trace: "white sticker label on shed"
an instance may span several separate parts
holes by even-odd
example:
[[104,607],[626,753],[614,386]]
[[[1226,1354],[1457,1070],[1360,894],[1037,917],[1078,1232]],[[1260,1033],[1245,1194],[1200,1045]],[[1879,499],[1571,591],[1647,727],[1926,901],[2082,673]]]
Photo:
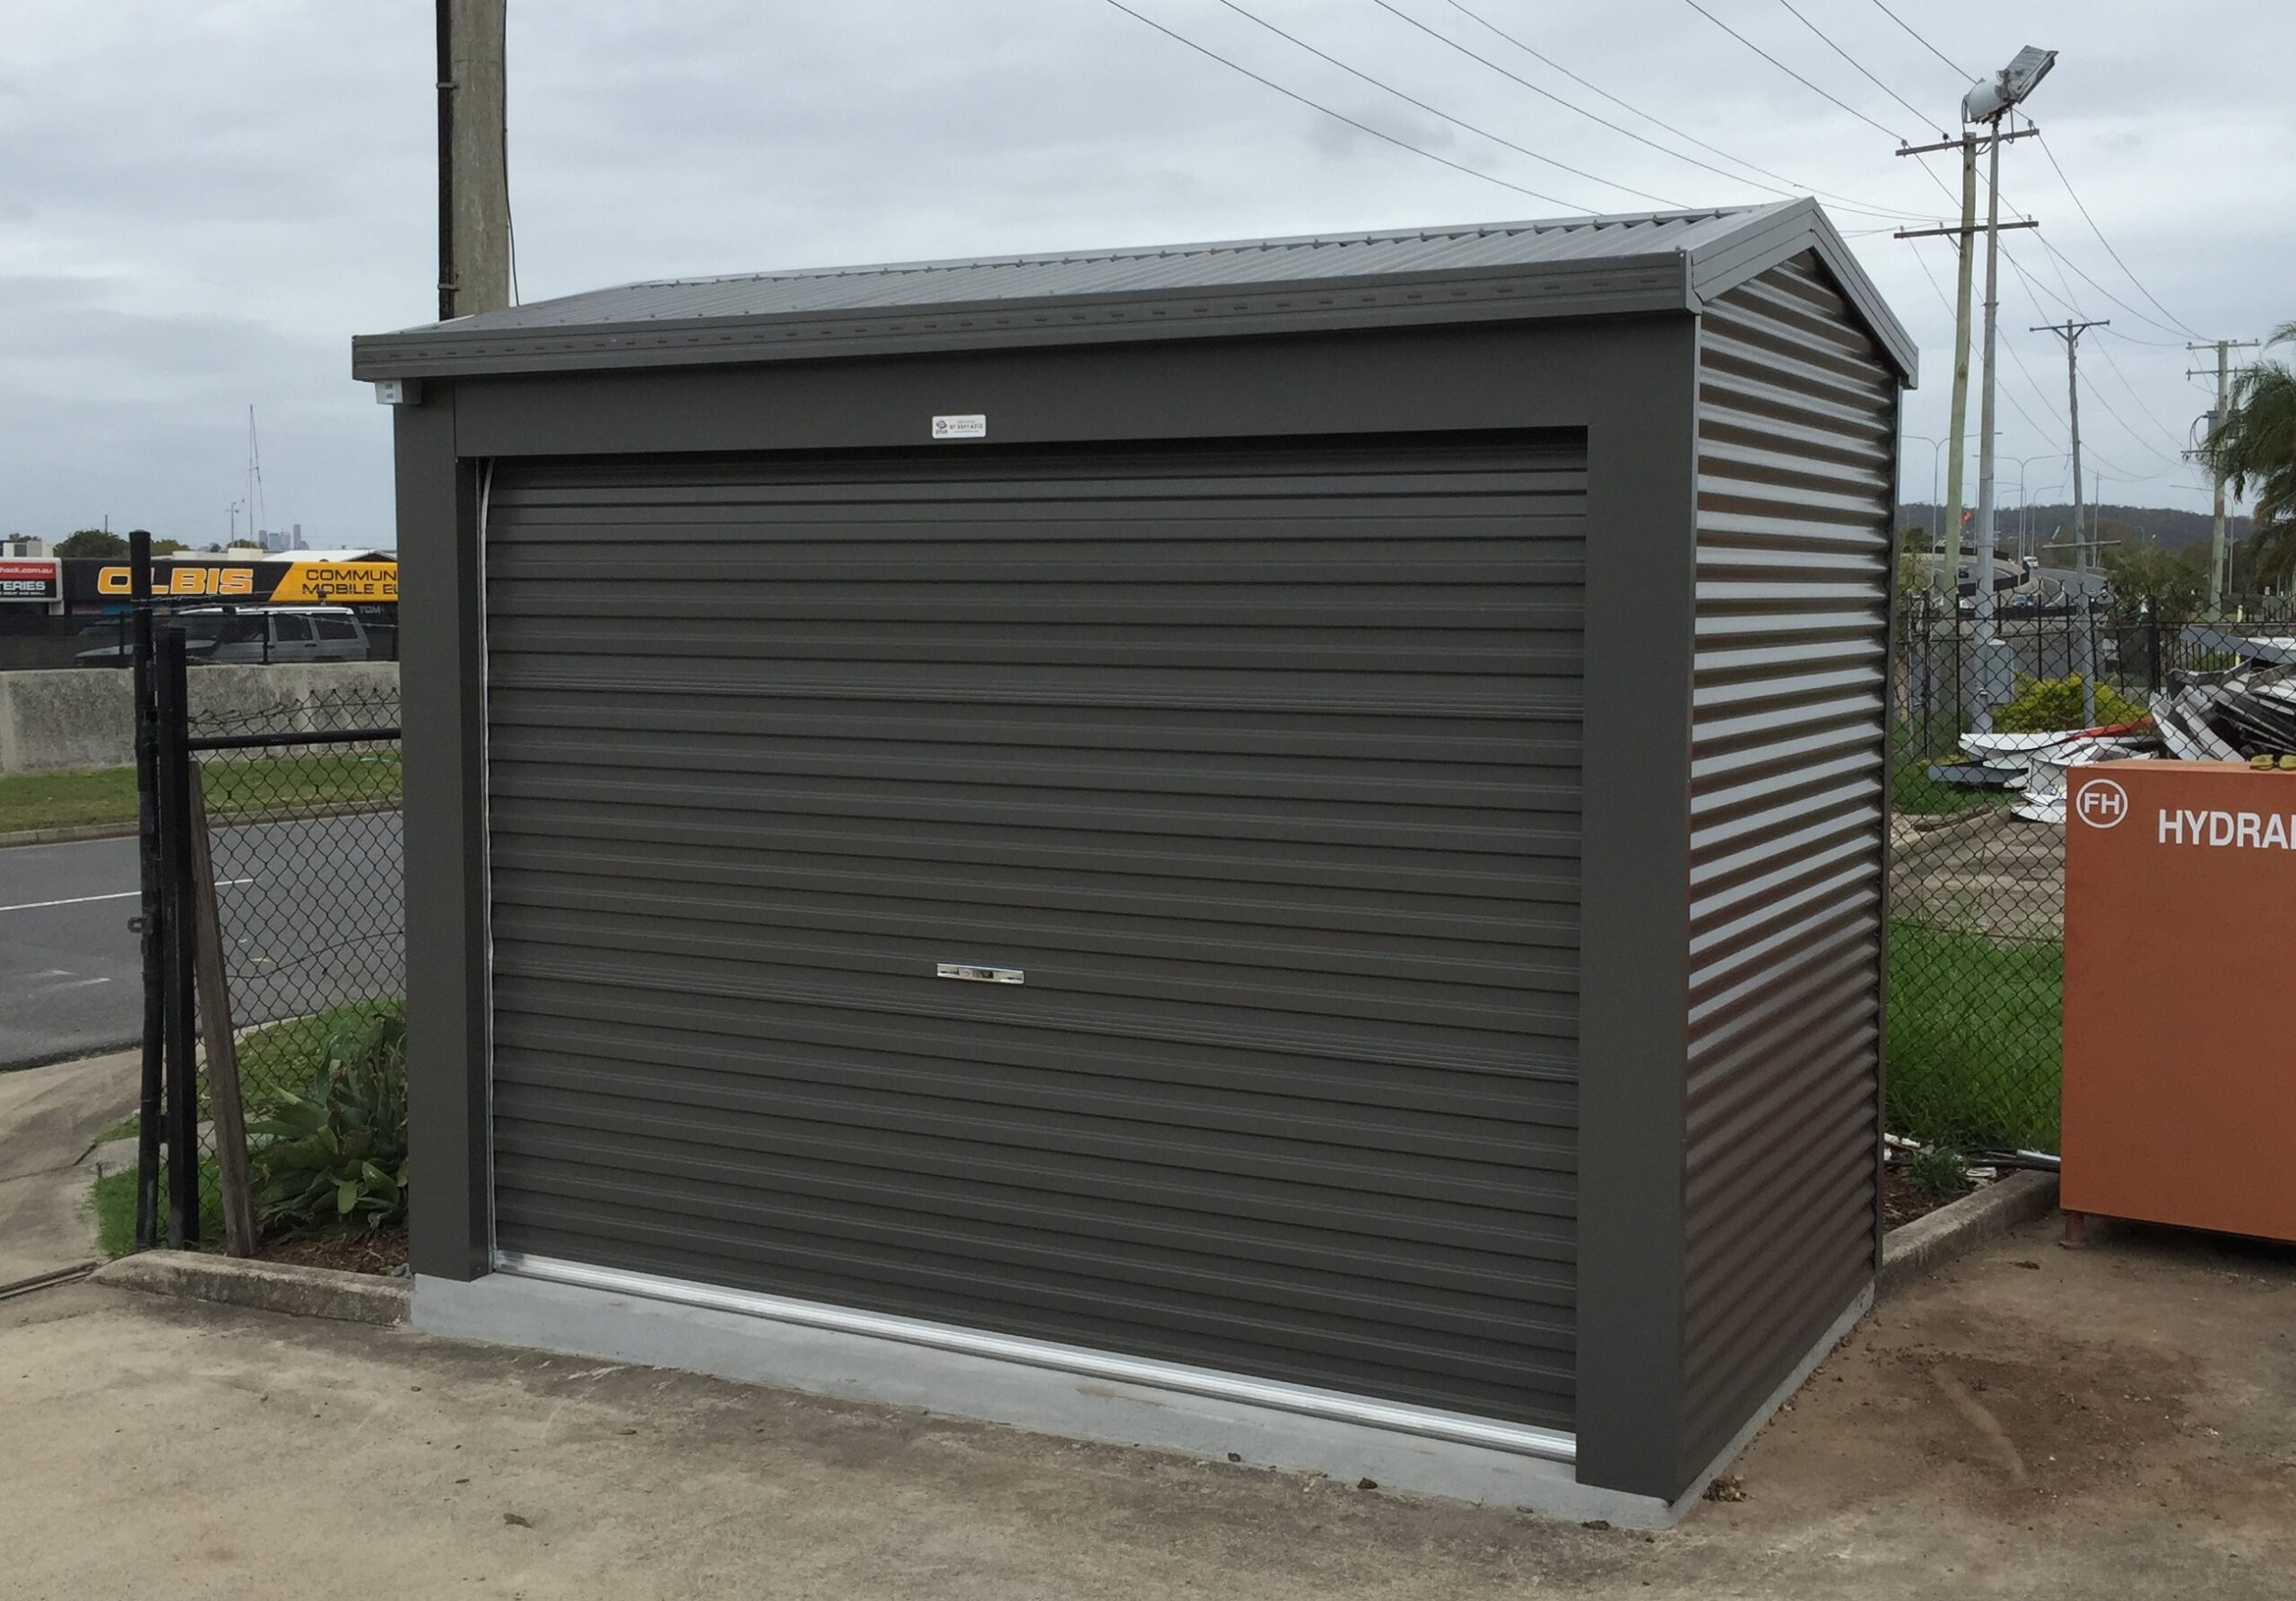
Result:
[[932,420],[932,438],[936,440],[980,439],[987,438],[987,427],[986,414],[935,415]]

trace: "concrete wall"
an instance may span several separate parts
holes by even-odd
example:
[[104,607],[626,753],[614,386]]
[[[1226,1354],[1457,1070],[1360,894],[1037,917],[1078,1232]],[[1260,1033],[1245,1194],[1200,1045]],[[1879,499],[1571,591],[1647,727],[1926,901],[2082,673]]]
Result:
[[[0,775],[127,765],[133,761],[132,674],[126,669],[83,669],[0,673]],[[195,717],[257,716],[287,709],[314,709],[333,697],[396,696],[399,664],[386,662],[324,665],[214,666],[193,668],[187,678]]]

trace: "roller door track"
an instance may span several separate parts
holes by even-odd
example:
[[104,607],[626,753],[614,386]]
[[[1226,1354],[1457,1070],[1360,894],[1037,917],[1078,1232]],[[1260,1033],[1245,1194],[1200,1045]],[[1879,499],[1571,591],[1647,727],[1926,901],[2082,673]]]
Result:
[[[500,1249],[919,1318],[1566,1430],[1572,1426],[1583,440],[1513,436],[1049,453],[961,444],[922,454],[501,463],[492,478],[487,551],[497,1228]],[[944,962],[1013,970],[1019,983],[936,977]]]

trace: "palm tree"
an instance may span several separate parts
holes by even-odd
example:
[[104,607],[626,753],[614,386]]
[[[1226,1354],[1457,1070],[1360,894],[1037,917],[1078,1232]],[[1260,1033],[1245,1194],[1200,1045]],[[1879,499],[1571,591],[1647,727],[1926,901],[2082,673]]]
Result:
[[2242,564],[2253,590],[2275,589],[2284,593],[2296,585],[2296,519],[2285,518],[2257,528],[2245,543]]
[[[2228,407],[2211,430],[2201,451],[2204,461],[2222,477],[2236,494],[2256,491],[2255,533],[2249,544],[2253,582],[2286,587],[2296,581],[2296,370],[2278,361],[2262,361],[2239,373],[2231,387]],[[2265,345],[2296,344],[2296,320],[2276,327]]]

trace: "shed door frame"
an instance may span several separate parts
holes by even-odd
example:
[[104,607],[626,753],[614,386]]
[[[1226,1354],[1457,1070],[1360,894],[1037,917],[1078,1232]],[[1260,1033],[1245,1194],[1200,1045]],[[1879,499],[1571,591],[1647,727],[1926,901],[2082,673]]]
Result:
[[1509,429],[1583,428],[1588,442],[1585,791],[1605,797],[1585,819],[1585,878],[1605,887],[1582,908],[1580,1278],[1578,1458],[1580,1481],[1645,1492],[1671,1476],[1681,1399],[1683,966],[1686,950],[1688,721],[1692,613],[1697,323],[1687,312],[1627,318],[1086,349],[432,383],[421,405],[395,408],[404,617],[420,646],[403,666],[405,720],[427,759],[409,770],[406,806],[411,916],[421,932],[409,953],[413,1252],[417,1275],[468,1282],[491,1270],[483,727],[483,464],[500,457],[910,445],[939,413],[987,414],[994,439],[1048,442]]

